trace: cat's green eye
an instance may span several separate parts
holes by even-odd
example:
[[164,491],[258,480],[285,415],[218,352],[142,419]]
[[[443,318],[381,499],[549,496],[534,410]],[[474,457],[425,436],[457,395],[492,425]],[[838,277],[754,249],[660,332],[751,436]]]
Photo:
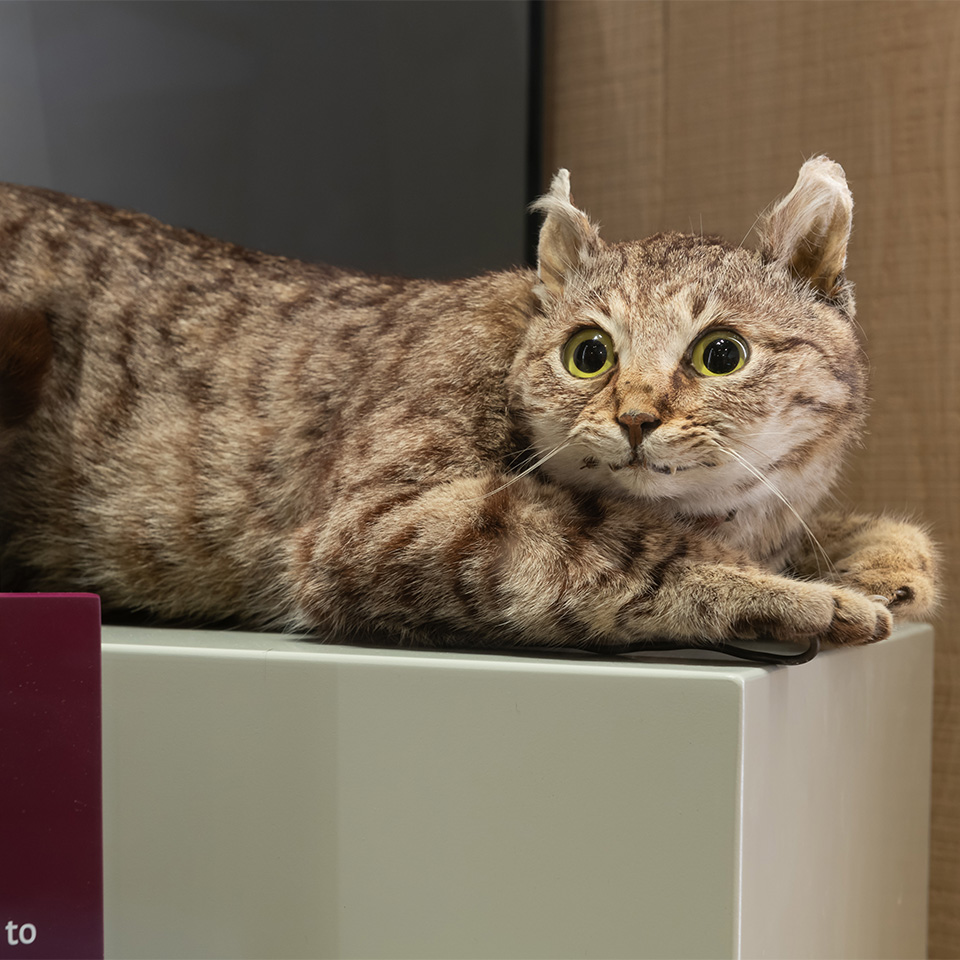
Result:
[[696,372],[704,376],[725,376],[740,370],[747,361],[749,353],[746,342],[740,336],[729,331],[718,331],[714,330],[702,336],[694,345],[690,362]]
[[564,366],[569,373],[578,378],[593,378],[601,375],[611,369],[616,362],[615,348],[611,337],[604,331],[598,328],[586,328],[575,333],[564,346],[562,356]]

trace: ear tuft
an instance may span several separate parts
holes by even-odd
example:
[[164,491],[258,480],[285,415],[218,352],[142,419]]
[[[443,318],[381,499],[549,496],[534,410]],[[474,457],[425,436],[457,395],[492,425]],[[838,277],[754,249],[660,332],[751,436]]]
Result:
[[852,221],[853,200],[842,167],[823,155],[808,161],[801,167],[796,185],[788,195],[778,202],[767,216],[760,230],[761,252],[766,259],[784,263],[826,297],[835,297],[840,291]]
[[574,206],[571,196],[569,171],[561,169],[554,177],[548,192],[531,205],[531,210],[545,213],[546,217],[540,231],[538,251],[538,274],[544,289],[551,295],[559,298],[570,276],[577,271],[595,250],[600,241],[597,229],[584,213]]

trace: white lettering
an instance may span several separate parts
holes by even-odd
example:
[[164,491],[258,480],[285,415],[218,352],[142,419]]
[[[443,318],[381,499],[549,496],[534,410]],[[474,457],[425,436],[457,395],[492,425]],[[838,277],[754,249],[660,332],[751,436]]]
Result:
[[[12,921],[8,921],[5,926],[8,945],[12,946],[16,946],[20,944],[29,945],[35,941],[37,933],[35,925],[31,923],[25,923],[18,925]],[[19,926],[19,939],[16,935]]]

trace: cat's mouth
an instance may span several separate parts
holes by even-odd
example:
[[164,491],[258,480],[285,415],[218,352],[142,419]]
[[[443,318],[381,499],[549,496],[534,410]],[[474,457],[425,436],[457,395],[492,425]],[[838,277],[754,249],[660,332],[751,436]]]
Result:
[[615,472],[626,469],[649,470],[658,474],[671,475],[691,469],[698,465],[673,465],[661,464],[650,461],[635,452],[629,460],[619,464],[609,464],[610,470]]
[[718,464],[711,462],[706,462],[681,465],[657,463],[651,460],[635,449],[630,458],[618,464],[608,464],[610,471],[617,472],[624,469],[645,470],[664,475],[672,475],[701,467],[712,467]]

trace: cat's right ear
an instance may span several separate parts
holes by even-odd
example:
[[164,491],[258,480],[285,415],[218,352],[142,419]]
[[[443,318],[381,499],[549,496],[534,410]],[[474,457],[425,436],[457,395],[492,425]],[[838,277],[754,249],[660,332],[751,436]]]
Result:
[[560,297],[569,277],[580,270],[586,261],[591,258],[599,243],[599,235],[597,229],[589,220],[586,215],[573,204],[570,191],[570,175],[566,169],[561,169],[555,176],[547,193],[531,205],[531,210],[544,212],[546,216],[539,235],[538,256],[538,273],[541,283],[541,289],[554,297]]
[[842,167],[825,156],[820,156],[803,163],[794,189],[773,207],[760,228],[761,251],[766,259],[785,264],[799,278],[809,283],[826,297],[833,298],[840,294],[852,221],[853,201]]

